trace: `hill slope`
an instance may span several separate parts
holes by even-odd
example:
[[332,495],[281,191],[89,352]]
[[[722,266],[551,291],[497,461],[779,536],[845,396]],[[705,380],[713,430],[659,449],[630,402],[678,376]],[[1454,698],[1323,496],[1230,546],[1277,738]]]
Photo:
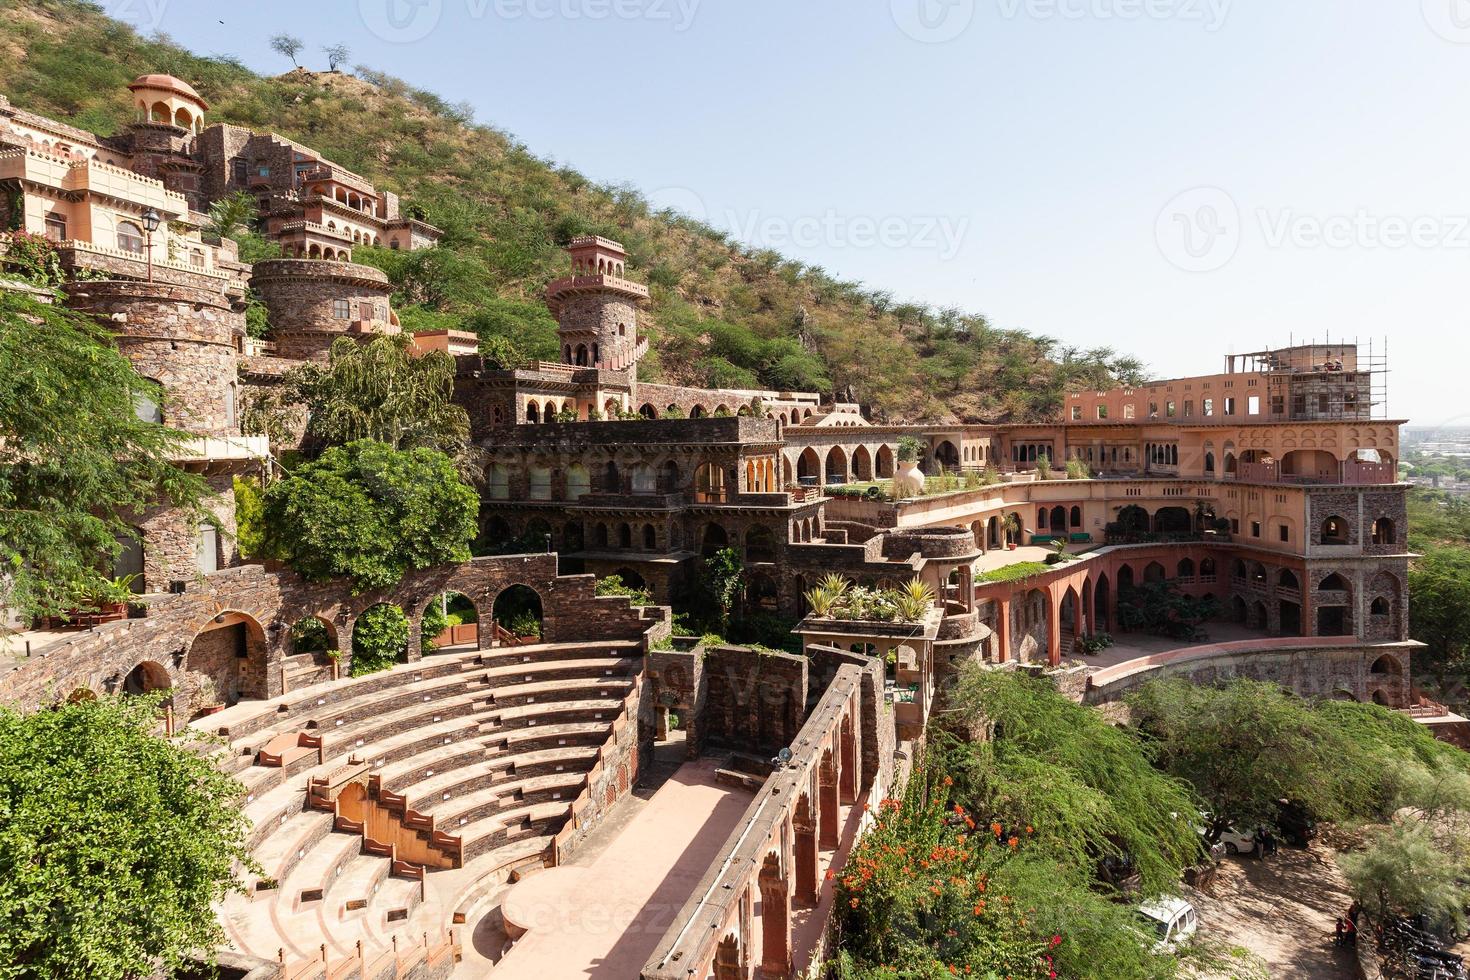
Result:
[[747,249],[719,232],[672,212],[654,213],[632,188],[598,186],[574,170],[542,159],[503,132],[471,122],[467,111],[360,65],[353,75],[297,71],[275,78],[258,76],[233,59],[196,56],[163,38],[147,39],[82,0],[0,0],[0,83],[13,104],[108,136],[132,118],[126,84],[144,71],[166,71],[190,81],[212,106],[208,122],[231,122],[292,137],[394,192],[447,232],[440,248],[410,255],[360,250],[359,259],[386,267],[399,289],[398,304],[408,329],[445,324],[508,337],[528,356],[555,356],[554,324],[540,300],[545,283],[568,270],[561,246],[573,235],[592,232],[620,240],[628,247],[632,275],[647,280],[654,292],[646,325],[654,349],[642,378],[720,386],[816,389],[870,403],[879,417],[900,420],[1028,420],[1054,416],[1068,387],[1103,387],[1116,377],[1137,383],[1142,365],[1106,349],[1088,352],[1057,349],[1054,340],[992,327],[983,316],[904,303],[768,251]]

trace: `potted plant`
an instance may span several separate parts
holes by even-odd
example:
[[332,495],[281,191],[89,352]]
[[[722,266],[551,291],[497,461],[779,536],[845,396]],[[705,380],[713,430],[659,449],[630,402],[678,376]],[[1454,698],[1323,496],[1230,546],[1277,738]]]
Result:
[[217,686],[213,678],[207,675],[202,675],[197,684],[194,697],[195,717],[207,716],[221,711],[225,706],[220,697]]
[[108,622],[127,618],[129,604],[134,596],[131,585],[138,577],[135,573],[104,580],[88,590],[82,597],[87,606],[70,610],[67,618],[74,620],[88,611],[95,609],[97,621]]
[[1005,532],[1008,550],[1014,551],[1017,547],[1017,539],[1021,532],[1021,523],[1019,515],[1015,511],[1005,514],[1002,520],[1002,526]]
[[893,498],[900,499],[922,495],[925,488],[925,479],[917,461],[923,444],[916,437],[904,436],[899,439],[897,453],[897,464],[893,480]]

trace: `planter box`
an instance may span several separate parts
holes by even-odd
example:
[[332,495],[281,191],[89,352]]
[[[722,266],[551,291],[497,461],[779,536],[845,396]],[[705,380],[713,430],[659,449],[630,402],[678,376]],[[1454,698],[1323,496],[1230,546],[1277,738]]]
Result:
[[447,628],[434,638],[434,643],[440,647],[478,642],[479,635],[477,622],[476,623],[461,624]]

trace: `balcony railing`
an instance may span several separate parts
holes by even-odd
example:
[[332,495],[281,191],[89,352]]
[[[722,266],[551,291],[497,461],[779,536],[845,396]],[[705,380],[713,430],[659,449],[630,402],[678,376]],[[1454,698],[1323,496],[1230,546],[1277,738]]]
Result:
[[1279,460],[1264,462],[1238,463],[1235,475],[1226,474],[1225,478],[1240,482],[1261,483],[1281,483],[1301,485],[1383,485],[1397,482],[1397,471],[1395,465],[1390,463],[1348,460],[1338,463],[1336,473],[1296,474],[1282,472]]

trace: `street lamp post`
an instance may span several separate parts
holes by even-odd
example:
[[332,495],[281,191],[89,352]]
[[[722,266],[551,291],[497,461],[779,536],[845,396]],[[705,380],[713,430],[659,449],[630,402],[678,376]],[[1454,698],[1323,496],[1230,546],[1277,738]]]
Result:
[[153,279],[152,240],[153,233],[157,230],[161,222],[161,218],[158,212],[150,207],[144,211],[141,217],[147,236],[146,246],[147,260],[147,281],[151,283]]

